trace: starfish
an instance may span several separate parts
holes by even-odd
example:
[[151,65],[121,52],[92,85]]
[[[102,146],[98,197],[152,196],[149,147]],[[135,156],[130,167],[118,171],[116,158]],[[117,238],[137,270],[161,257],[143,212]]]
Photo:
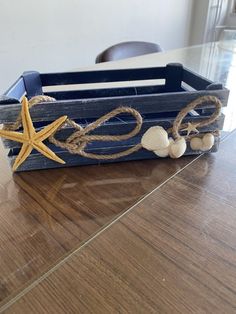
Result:
[[31,117],[29,111],[28,101],[26,97],[24,97],[22,103],[22,107],[21,114],[23,129],[23,133],[12,131],[0,130],[0,136],[7,139],[14,141],[19,142],[23,144],[13,166],[13,171],[15,171],[26,159],[29,156],[33,149],[35,149],[48,158],[60,163],[64,164],[65,162],[60,158],[42,142],[56,131],[67,118],[67,116],[62,116],[52,123],[48,125],[43,129],[38,132],[34,128]]
[[187,135],[188,137],[191,133],[192,132],[199,133],[199,131],[197,129],[198,124],[193,124],[190,122],[188,122],[188,127],[181,130],[182,131],[187,131]]

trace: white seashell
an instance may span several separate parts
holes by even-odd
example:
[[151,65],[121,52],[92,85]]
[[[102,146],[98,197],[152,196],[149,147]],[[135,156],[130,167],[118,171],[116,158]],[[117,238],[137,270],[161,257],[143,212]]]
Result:
[[142,146],[146,149],[152,151],[158,150],[160,149],[167,148],[169,144],[168,135],[168,134],[164,129],[163,127],[159,126],[156,126],[149,128],[142,137],[141,142]]
[[176,140],[172,143],[170,145],[169,150],[169,154],[171,158],[178,158],[182,156],[185,152],[187,147],[186,142],[184,138],[185,137],[182,137]]
[[190,146],[192,150],[201,150],[203,145],[202,139],[198,137],[193,137],[190,141]]
[[210,150],[213,147],[215,139],[213,134],[209,133],[208,133],[204,135],[202,139],[203,144],[202,149],[204,151]]
[[[169,154],[169,145],[168,147],[161,149],[155,150],[154,153],[158,156],[163,158],[168,156]],[[173,143],[175,141],[171,138],[169,138],[169,144]]]
[[195,137],[191,139],[190,144],[191,149],[196,150],[206,151],[211,149],[213,147],[215,139],[213,135],[214,134],[208,133],[204,135],[203,138]]
[[156,155],[163,158],[168,156],[169,154],[169,147],[161,149],[160,149],[153,151]]

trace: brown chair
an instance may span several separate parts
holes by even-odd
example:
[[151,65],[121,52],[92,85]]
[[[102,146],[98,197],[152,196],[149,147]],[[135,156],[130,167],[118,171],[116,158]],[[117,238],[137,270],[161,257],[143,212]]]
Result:
[[145,42],[137,41],[131,41],[129,42],[125,42],[117,44],[108,48],[98,55],[95,62],[98,63],[123,59],[133,57],[162,51],[162,49],[158,44],[154,43]]

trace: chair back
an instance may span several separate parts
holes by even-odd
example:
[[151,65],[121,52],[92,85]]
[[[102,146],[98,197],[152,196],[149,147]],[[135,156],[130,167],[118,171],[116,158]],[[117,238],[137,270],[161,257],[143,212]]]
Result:
[[108,48],[98,55],[96,59],[96,63],[106,62],[109,61],[113,61],[128,58],[143,55],[151,53],[159,52],[163,51],[159,44],[154,43],[137,41],[128,41],[130,42],[125,42],[117,44]]

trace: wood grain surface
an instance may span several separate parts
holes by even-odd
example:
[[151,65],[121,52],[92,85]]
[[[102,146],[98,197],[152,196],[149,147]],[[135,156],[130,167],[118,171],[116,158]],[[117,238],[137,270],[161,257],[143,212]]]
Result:
[[92,235],[98,231],[145,195],[176,173],[192,159],[187,157],[180,160],[153,160],[149,162],[137,162],[74,168],[68,169],[28,172],[12,175],[0,144],[0,162],[1,166],[0,185],[0,301],[6,302],[53,266],[72,250],[78,247]]
[[[236,141],[235,136],[223,144],[217,154],[203,156],[179,173],[194,158],[184,158],[180,160],[154,160],[146,162],[130,162],[119,164],[34,172],[12,175],[3,150],[0,144],[0,312],[9,313],[169,313],[212,313],[227,314],[236,313],[235,278],[236,250],[236,200],[235,153]],[[97,69],[128,68],[165,65],[169,62],[181,62],[194,71],[214,81],[218,81],[226,85],[230,90],[229,104],[227,108],[224,130],[231,131],[236,128],[235,109],[235,67],[232,61],[233,54],[220,48],[217,43],[204,45],[97,65]],[[100,88],[114,87],[104,83]],[[136,204],[127,214],[125,210]],[[88,83],[83,89],[92,88]],[[155,85],[157,81],[150,81],[150,85]],[[120,82],[116,87],[125,87]],[[146,194],[145,200],[138,202]],[[54,92],[60,91],[55,87]],[[134,82],[130,82],[132,88]]]
[[10,304],[4,313],[144,313],[236,313],[236,174],[235,170],[236,156],[236,132],[225,141],[217,155],[204,155],[152,193],[113,224],[109,226],[95,238],[62,262],[60,266],[33,285],[30,290]]

